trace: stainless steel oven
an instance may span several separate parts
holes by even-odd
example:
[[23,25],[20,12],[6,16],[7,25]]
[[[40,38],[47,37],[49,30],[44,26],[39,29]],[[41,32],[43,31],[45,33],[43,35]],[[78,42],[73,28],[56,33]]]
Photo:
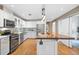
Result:
[[17,34],[11,34],[10,39],[10,54],[12,52],[18,47],[19,43],[19,35]]

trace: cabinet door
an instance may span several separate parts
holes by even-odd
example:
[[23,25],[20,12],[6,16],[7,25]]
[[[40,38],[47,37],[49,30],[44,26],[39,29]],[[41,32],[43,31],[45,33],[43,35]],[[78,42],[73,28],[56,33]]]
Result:
[[26,33],[27,37],[27,38],[34,37],[36,36],[36,32],[34,31],[28,31],[27,35]]
[[0,27],[3,27],[4,26],[4,22],[2,18],[1,17],[0,15]]
[[6,37],[2,39],[1,40],[1,55],[5,55],[9,53],[9,39],[10,38]]
[[4,25],[4,17],[5,19],[4,15],[5,17],[5,12],[1,10],[0,11],[0,27],[3,27]]
[[40,40],[37,40],[37,55],[57,55],[57,41],[55,40],[41,40],[43,41],[43,45],[41,45],[39,44]]

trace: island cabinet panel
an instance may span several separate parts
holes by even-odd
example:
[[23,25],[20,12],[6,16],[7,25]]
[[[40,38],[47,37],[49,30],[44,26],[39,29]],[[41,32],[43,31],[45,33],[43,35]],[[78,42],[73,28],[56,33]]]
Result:
[[43,42],[43,44],[41,45],[39,44],[40,40],[37,41],[37,55],[56,55],[57,53],[57,41],[55,40],[44,40],[46,39],[42,40]]

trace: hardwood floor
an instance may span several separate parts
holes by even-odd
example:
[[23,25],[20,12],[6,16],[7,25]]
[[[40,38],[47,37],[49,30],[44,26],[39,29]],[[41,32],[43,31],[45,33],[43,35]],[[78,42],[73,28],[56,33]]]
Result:
[[36,55],[36,50],[37,52],[36,48],[36,44],[37,46],[36,41],[36,40],[27,39],[27,40],[20,45],[11,55]]
[[[20,45],[12,54],[9,55],[36,55],[37,53],[37,45],[36,40],[32,39],[34,40],[30,39],[28,39]],[[79,53],[79,49],[75,48],[70,48],[65,45],[61,42],[59,42],[58,45],[58,55],[78,55]]]
[[61,55],[79,55],[79,49],[77,48],[71,48],[65,45],[61,42],[59,42],[58,45],[58,54]]

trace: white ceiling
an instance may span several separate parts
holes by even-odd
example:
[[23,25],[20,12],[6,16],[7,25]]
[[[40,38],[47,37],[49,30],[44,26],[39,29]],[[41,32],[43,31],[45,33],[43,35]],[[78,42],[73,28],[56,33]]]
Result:
[[[38,4],[16,4],[12,5],[6,5],[8,8],[12,10],[17,14],[22,17],[26,19],[38,19],[42,18],[42,13],[41,8],[42,10],[42,5]],[[33,14],[31,16],[27,15],[29,14]]]
[[78,6],[79,5],[73,4],[59,4],[53,5],[55,4],[49,4],[48,6],[48,4],[45,6],[46,10],[46,14],[48,21],[50,21],[57,18],[58,17],[66,13],[74,8]]
[[[10,5],[12,4],[8,4],[4,6],[6,6],[6,7],[12,10],[17,14],[22,17],[29,20],[31,19],[35,20],[33,19],[37,19],[37,20],[42,18],[42,6],[44,5],[40,4],[14,4]],[[45,11],[47,19],[47,21],[50,21],[64,14],[77,6],[79,5],[73,4],[45,4]],[[27,15],[29,14],[33,14],[31,16]]]

